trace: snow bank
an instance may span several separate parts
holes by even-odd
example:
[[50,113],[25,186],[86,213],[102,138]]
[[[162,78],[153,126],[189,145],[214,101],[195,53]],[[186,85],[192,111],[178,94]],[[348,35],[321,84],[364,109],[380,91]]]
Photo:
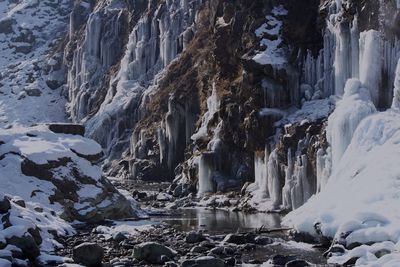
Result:
[[[399,246],[400,242],[400,170],[398,166],[398,160],[400,156],[400,113],[391,110],[372,115],[364,119],[356,129],[349,145],[343,155],[338,161],[324,190],[319,194],[311,198],[304,206],[292,212],[284,218],[284,224],[294,226],[296,230],[317,235],[316,227],[322,235],[331,237],[347,247],[357,244],[379,243],[373,246],[360,246],[341,255],[333,255],[329,261],[342,264],[353,257],[359,258],[357,264],[367,263],[373,266],[399,266],[400,260]],[[378,259],[374,252],[378,244],[385,241],[384,248],[393,254],[384,256]]]

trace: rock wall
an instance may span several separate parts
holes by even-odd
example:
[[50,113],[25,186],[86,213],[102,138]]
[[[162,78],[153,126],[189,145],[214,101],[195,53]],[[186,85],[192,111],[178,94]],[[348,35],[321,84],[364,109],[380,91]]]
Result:
[[[100,1],[90,4],[78,1],[71,15],[71,25],[70,40],[67,49],[65,61],[68,66],[69,112],[73,121],[86,123],[88,129],[87,135],[97,141],[106,148],[107,154],[111,159],[118,158],[126,148],[134,126],[144,107],[140,105],[143,93],[151,89],[151,85],[156,82],[155,78],[179,53],[183,51],[193,35],[196,11],[201,4],[201,0],[181,1],[138,1],[132,2],[114,0],[116,1]],[[84,16],[86,23],[81,23]]]

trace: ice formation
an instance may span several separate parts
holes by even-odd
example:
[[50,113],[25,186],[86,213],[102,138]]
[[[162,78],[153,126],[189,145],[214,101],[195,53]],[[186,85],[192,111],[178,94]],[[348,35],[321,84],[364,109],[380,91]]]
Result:
[[399,61],[397,65],[396,72],[395,80],[394,85],[393,99],[392,104],[392,108],[398,110],[400,109],[400,58]]
[[[397,177],[400,176],[396,161],[399,156],[400,118],[398,111],[386,111],[369,116],[360,123],[351,139],[350,143],[344,154],[337,164],[325,188],[317,195],[313,197],[303,206],[289,214],[283,222],[287,225],[293,225],[298,230],[317,235],[314,225],[320,224],[319,228],[323,235],[337,239],[340,243],[348,246],[358,242],[364,244],[372,242],[380,243],[387,241],[393,245],[400,241],[399,216],[399,186]],[[374,247],[363,247],[347,251],[343,256],[335,255],[329,261],[342,264],[362,249],[366,252],[356,256],[361,257],[357,263],[367,260],[372,263],[379,260],[371,253]],[[398,264],[399,258],[396,254],[384,256],[379,262],[395,256]],[[394,247],[383,246],[391,251],[395,251]]]
[[212,151],[208,153],[204,153],[200,156],[198,170],[198,175],[199,179],[198,184],[198,196],[200,197],[207,193],[214,193],[215,191],[214,173],[216,169],[215,164],[215,155]]
[[[118,5],[113,1],[107,2],[109,6],[94,10],[90,15],[86,28],[85,41],[75,50],[68,76],[68,83],[70,99],[69,109],[73,120],[86,122],[88,126],[88,136],[92,137],[106,148],[111,157],[117,157],[120,153],[124,142],[128,142],[133,127],[138,118],[141,96],[153,81],[156,75],[166,67],[187,45],[194,30],[193,24],[196,18],[196,13],[200,0],[184,1],[172,0],[161,4],[154,12],[147,13],[142,16],[130,32],[126,32],[127,7]],[[118,60],[118,55],[124,55],[116,74],[111,76],[109,86],[103,79],[106,70]],[[125,52],[119,40],[124,34],[128,34],[129,38]],[[102,99],[101,106],[98,99]],[[107,49],[111,46],[115,49]]]
[[346,84],[344,91],[343,99],[337,103],[337,106],[335,110],[328,120],[328,124],[326,132],[328,142],[331,146],[332,154],[332,168],[335,168],[351,141],[354,132],[359,124],[363,119],[376,111],[375,107],[371,101],[370,98],[368,89],[363,88],[361,82],[356,79],[349,79]]

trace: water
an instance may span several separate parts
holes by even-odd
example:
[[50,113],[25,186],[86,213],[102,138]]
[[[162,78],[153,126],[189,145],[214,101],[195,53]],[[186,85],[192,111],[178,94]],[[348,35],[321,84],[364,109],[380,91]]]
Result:
[[[219,235],[240,232],[248,232],[256,230],[263,226],[266,229],[277,229],[281,228],[281,215],[277,214],[258,213],[254,214],[201,208],[184,209],[179,214],[167,217],[154,217],[150,220],[155,223],[167,223],[179,231],[186,232],[194,230],[202,230],[212,235]],[[277,240],[276,242],[268,246],[260,247],[243,254],[243,259],[245,263],[251,260],[256,260],[260,262],[265,262],[273,256],[278,254],[286,256],[294,256],[299,259],[303,259],[318,266],[326,266],[326,260],[322,255],[322,251],[312,248],[312,244],[298,243],[288,240],[284,231],[278,231],[267,235]],[[270,265],[248,265],[244,264],[239,266],[249,266],[254,267]]]
[[275,229],[281,227],[281,216],[278,214],[267,214],[263,213],[251,214],[240,212],[235,212],[223,210],[215,210],[200,208],[195,209],[185,209],[179,214],[171,217],[153,218],[154,221],[167,223],[180,231],[203,230],[212,234],[246,232],[258,229],[262,226],[267,229]]

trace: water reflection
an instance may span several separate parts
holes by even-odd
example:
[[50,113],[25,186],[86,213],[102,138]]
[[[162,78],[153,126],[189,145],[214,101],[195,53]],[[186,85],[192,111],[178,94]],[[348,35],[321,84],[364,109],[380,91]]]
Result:
[[277,214],[248,214],[241,212],[236,212],[220,210],[198,209],[184,209],[180,215],[172,217],[162,218],[154,218],[155,221],[161,221],[169,224],[181,231],[200,230],[205,230],[211,233],[223,233],[252,230],[263,226],[267,228],[280,228],[281,216]]

